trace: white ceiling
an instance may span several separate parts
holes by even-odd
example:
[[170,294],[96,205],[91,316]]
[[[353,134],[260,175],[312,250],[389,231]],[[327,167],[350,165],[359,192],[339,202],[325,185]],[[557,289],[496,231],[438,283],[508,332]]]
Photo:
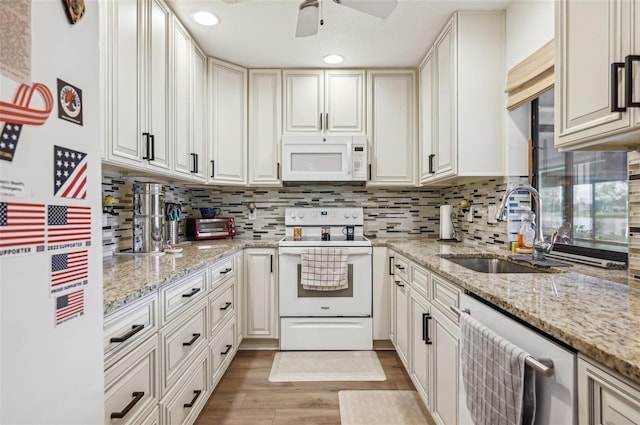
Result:
[[[416,67],[454,10],[504,10],[511,0],[399,0],[396,8],[388,18],[383,20],[337,4],[330,0],[322,0],[324,23],[317,35],[304,38],[295,38],[298,7],[302,0],[248,0],[232,4],[225,3],[221,0],[168,0],[169,5],[208,56],[214,57],[249,68],[289,68],[298,67],[329,68],[321,59],[331,53],[343,55],[346,61],[334,67],[346,68],[361,67],[371,68],[382,67]],[[204,27],[195,23],[190,15],[199,10],[208,10],[220,17],[220,23],[213,27]]]

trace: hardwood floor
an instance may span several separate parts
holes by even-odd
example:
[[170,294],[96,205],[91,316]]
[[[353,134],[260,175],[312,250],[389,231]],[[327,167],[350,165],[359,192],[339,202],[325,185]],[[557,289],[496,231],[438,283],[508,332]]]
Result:
[[415,390],[414,386],[394,351],[380,351],[376,352],[387,377],[387,381],[371,382],[284,382],[274,383],[267,381],[276,351],[239,351],[201,413],[195,425],[340,425],[340,418],[338,400],[338,390]]

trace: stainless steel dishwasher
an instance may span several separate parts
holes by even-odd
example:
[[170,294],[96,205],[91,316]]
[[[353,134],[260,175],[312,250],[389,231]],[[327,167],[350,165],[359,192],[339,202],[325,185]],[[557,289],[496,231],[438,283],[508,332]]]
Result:
[[[460,300],[460,310],[468,309],[470,314],[481,323],[496,333],[527,351],[533,357],[540,360],[551,360],[553,364],[553,375],[548,378],[536,372],[536,408],[535,425],[577,425],[576,352],[512,318],[495,308],[468,295],[462,294]],[[466,406],[466,395],[462,380],[462,373],[460,373],[459,394],[459,425],[473,425],[469,412]]]

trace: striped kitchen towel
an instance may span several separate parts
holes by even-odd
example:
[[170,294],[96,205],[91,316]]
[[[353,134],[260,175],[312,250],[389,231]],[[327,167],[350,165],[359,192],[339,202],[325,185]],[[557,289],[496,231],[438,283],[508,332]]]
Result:
[[340,290],[348,288],[348,266],[347,262],[348,254],[345,249],[337,248],[310,248],[302,252],[301,261],[301,283],[304,289],[320,291],[329,291]]
[[463,382],[466,395],[466,403],[475,425],[532,425],[535,418],[536,401],[535,396],[535,372],[524,363],[528,353],[486,327],[466,313],[462,313],[460,317],[461,335],[461,361]]

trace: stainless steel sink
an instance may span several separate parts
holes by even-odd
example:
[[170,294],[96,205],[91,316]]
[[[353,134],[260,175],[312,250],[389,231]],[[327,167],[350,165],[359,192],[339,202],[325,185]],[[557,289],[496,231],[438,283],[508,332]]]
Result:
[[546,273],[550,271],[547,269],[541,269],[527,266],[503,259],[499,258],[483,258],[471,257],[449,256],[440,256],[442,258],[455,263],[459,265],[478,272],[485,273]]

